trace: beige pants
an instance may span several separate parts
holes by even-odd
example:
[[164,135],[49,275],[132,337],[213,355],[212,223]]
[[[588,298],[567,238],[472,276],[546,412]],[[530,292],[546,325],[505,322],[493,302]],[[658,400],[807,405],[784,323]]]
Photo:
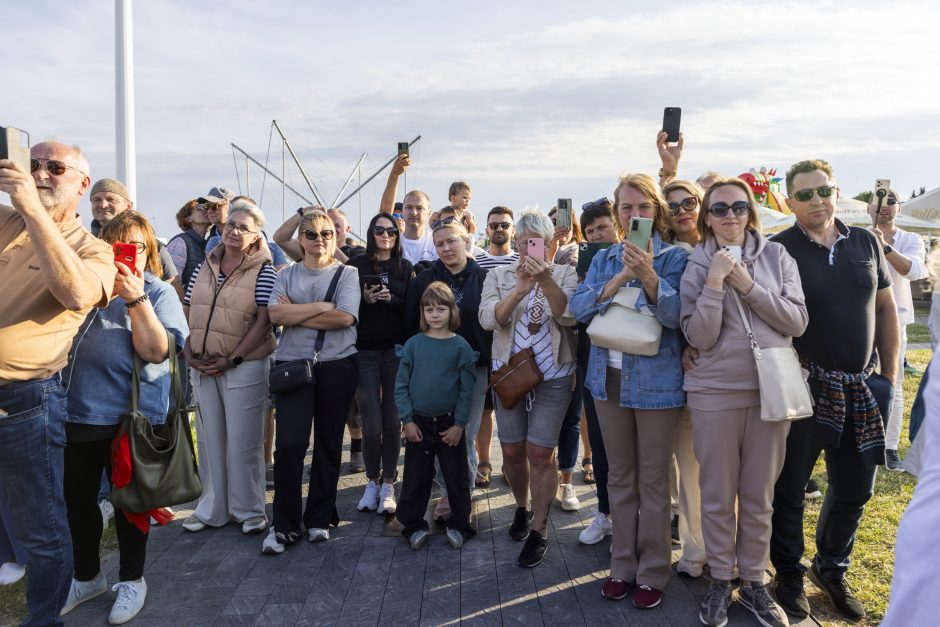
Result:
[[693,436],[689,408],[683,408],[675,433],[675,459],[678,470],[679,532],[683,558],[689,561],[702,563],[706,561],[705,543],[703,538],[701,512],[701,494],[699,482],[699,465],[693,449]]
[[762,582],[768,564],[774,485],[784,463],[789,422],[765,422],[760,419],[760,406],[718,411],[690,410],[695,451],[700,467],[702,525],[708,562],[713,577],[725,580],[734,579],[736,566],[742,580]]
[[608,486],[613,532],[610,575],[615,578],[662,590],[670,577],[671,567],[670,506],[668,476],[672,455],[675,428],[680,418],[680,408],[648,410],[623,408],[619,406],[620,371],[608,369],[607,381],[607,401],[596,401],[596,408],[609,463]]
[[211,526],[223,526],[233,518],[239,522],[265,514],[264,458],[263,453],[268,384],[269,360],[263,359],[247,361],[218,377],[204,376],[192,368],[192,381],[198,407],[197,420],[197,440],[200,478],[203,485],[203,492],[194,513],[202,521]]

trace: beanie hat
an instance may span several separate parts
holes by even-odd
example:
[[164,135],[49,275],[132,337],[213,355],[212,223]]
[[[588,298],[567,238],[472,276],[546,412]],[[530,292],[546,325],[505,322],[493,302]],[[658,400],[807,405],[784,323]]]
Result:
[[91,196],[99,192],[108,192],[113,193],[122,197],[129,202],[131,201],[128,191],[124,184],[114,179],[106,179],[98,180],[91,189]]

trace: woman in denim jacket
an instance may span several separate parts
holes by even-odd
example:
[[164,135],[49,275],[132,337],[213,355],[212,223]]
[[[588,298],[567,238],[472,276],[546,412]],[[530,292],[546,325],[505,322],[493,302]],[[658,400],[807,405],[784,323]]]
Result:
[[608,599],[623,599],[635,582],[634,605],[642,609],[657,606],[670,573],[670,519],[668,471],[673,449],[673,434],[685,401],[681,360],[682,342],[679,331],[679,287],[688,253],[683,249],[664,243],[662,238],[667,229],[666,202],[653,178],[641,173],[622,176],[614,194],[618,222],[623,230],[634,216],[654,219],[654,233],[646,251],[626,241],[597,254],[569,306],[571,314],[588,325],[596,314],[604,314],[615,293],[623,286],[641,287],[636,307],[648,307],[663,327],[658,354],[650,357],[631,355],[592,345],[585,384],[594,397],[609,463],[609,493],[613,531],[611,569],[601,593]]

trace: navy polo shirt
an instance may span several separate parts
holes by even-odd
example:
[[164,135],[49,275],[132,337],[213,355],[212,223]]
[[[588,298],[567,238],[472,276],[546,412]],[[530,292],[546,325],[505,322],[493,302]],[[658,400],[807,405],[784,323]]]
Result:
[[886,260],[875,236],[866,229],[849,227],[836,219],[836,225],[842,237],[834,244],[832,250],[811,240],[797,223],[771,239],[783,245],[796,262],[799,270],[809,318],[808,326],[802,336],[793,340],[794,346],[800,355],[826,369],[855,373],[862,372],[869,361],[874,346],[875,332],[875,305],[877,291],[891,286]]

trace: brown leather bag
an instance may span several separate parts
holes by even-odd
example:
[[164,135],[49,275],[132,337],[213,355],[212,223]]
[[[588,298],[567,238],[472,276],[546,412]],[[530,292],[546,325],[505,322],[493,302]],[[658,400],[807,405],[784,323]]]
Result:
[[532,390],[543,381],[543,376],[536,363],[534,351],[530,346],[511,356],[510,361],[491,374],[490,383],[499,398],[501,406],[506,409],[512,409]]

